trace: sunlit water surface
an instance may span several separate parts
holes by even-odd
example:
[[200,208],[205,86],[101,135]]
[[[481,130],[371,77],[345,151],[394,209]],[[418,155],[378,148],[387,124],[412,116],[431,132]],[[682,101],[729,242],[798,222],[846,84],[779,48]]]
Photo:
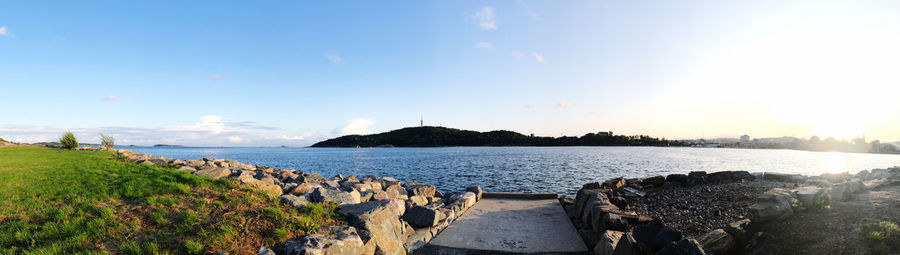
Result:
[[236,147],[218,148],[184,147],[122,147],[153,155],[182,159],[199,159],[204,157],[229,158],[248,163],[279,168],[287,168],[319,173],[328,177],[339,174],[363,176],[368,175],[389,176],[408,181],[414,180],[435,185],[443,192],[464,190],[467,185],[481,185],[486,191],[503,192],[552,192],[571,195],[586,182],[604,180],[618,176],[639,177],[696,171],[746,170],[752,172],[768,171],[816,175],[827,172],[857,172],[862,170],[900,166],[900,155],[797,151],[792,150],[679,148],[637,147],[458,147],[436,148],[243,148]]

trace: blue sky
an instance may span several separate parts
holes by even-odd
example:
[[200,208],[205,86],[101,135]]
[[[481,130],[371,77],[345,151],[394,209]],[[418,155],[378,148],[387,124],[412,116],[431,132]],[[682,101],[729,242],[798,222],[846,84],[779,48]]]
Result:
[[123,144],[248,145],[305,145],[343,134],[380,132],[418,124],[421,115],[427,124],[483,131],[502,129],[547,136],[576,135],[603,130],[677,138],[748,134],[752,136],[815,135],[846,137],[861,135],[888,140],[900,140],[900,104],[887,95],[897,95],[900,49],[900,8],[896,2],[760,1],[621,2],[593,1],[377,1],[330,2],[110,1],[72,2],[20,1],[4,3],[0,11],[0,137],[26,142],[54,140],[62,131],[73,130],[83,141],[97,141],[97,132],[111,133]]

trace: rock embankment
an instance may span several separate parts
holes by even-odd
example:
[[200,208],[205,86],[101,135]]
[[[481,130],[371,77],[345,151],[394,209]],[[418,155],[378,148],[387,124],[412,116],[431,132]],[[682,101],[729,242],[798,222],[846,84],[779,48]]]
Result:
[[205,158],[197,160],[183,160],[152,156],[125,150],[118,150],[118,155],[130,162],[168,167],[206,177],[235,179],[244,185],[251,186],[281,199],[284,203],[300,208],[310,203],[338,203],[337,213],[345,217],[349,226],[333,226],[317,233],[276,245],[272,249],[261,247],[258,254],[382,254],[391,255],[411,253],[424,245],[472,206],[481,198],[482,190],[477,185],[460,192],[444,194],[434,186],[413,181],[405,182],[389,177],[365,176],[338,176],[327,178],[317,173],[307,173],[291,169],[280,169],[244,163],[228,159]]
[[865,171],[855,174],[825,174],[818,176],[809,176],[772,173],[751,173],[744,171],[728,171],[711,173],[697,172],[634,179],[616,178],[604,182],[587,183],[578,192],[575,199],[561,198],[561,202],[585,241],[595,254],[740,254],[753,250],[757,245],[765,227],[788,220],[799,213],[830,208],[831,202],[852,200],[860,192],[900,185],[900,168]]

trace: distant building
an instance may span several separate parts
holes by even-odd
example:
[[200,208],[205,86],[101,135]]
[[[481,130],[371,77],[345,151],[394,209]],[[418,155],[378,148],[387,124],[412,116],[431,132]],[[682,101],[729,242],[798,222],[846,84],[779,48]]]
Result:
[[600,136],[613,136],[613,132],[611,131],[600,131],[602,132],[597,132],[597,135]]
[[750,138],[749,136],[745,134],[740,137],[740,143],[748,143],[750,142]]

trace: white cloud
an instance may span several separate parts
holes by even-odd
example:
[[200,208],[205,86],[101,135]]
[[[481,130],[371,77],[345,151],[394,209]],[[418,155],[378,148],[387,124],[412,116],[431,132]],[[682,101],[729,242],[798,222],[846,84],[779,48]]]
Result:
[[480,27],[486,30],[497,30],[498,28],[495,22],[494,8],[490,7],[484,7],[475,13],[474,17],[479,24]]
[[331,50],[331,51],[325,53],[323,56],[334,64],[339,64],[343,61],[342,57],[341,57],[337,54],[340,54],[336,51]]
[[267,146],[280,145],[303,146],[323,138],[313,130],[297,131],[296,136],[283,135],[282,129],[257,124],[251,121],[228,122],[222,117],[215,115],[208,115],[200,118],[198,123],[187,125],[177,125],[146,127],[80,127],[76,128],[66,127],[35,126],[21,125],[0,125],[0,136],[5,139],[28,143],[55,141],[61,133],[68,131],[73,132],[80,141],[87,143],[99,143],[99,133],[114,134],[117,144],[126,145],[139,145],[172,144],[192,146]]
[[489,49],[493,48],[492,43],[488,42],[478,42],[475,46],[480,49]]
[[233,143],[243,143],[250,142],[250,140],[247,140],[239,136],[230,136],[226,139],[230,142]]
[[10,37],[14,37],[14,35],[9,31],[8,27],[4,26],[0,26],[0,36]]
[[110,95],[106,97],[99,99],[102,101],[121,101],[121,98],[114,96]]
[[568,103],[570,102],[564,101],[560,101],[557,105],[557,107],[564,108],[568,108],[572,107],[572,104]]
[[361,119],[353,119],[345,126],[340,130],[340,135],[366,135],[372,132],[367,129],[375,122],[368,119],[359,118]]
[[205,131],[210,132],[213,134],[217,134],[222,133],[225,129],[225,125],[222,121],[222,117],[215,115],[206,115],[200,117],[201,121],[192,125],[182,127],[186,130],[197,131]]
[[544,57],[536,52],[533,52],[533,55],[538,62],[544,63],[545,61]]
[[280,138],[280,139],[290,141],[302,140],[305,138],[302,136],[292,136],[282,135]]
[[230,76],[230,74],[226,73],[222,73],[224,74],[213,74],[209,75],[209,78],[215,80],[222,80]]
[[524,55],[522,52],[518,51],[512,51],[511,54],[511,56],[517,59],[521,59],[525,56]]

